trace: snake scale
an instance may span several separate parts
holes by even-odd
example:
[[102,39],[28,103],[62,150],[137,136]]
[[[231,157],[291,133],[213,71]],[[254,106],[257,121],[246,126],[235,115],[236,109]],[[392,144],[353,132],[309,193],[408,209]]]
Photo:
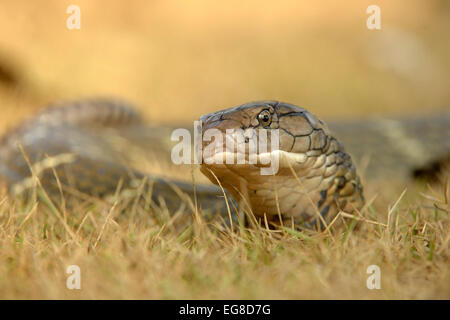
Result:
[[[308,111],[291,104],[274,101],[259,101],[201,116],[202,130],[215,129],[223,133],[230,129],[260,129],[270,132],[277,130],[279,137],[279,169],[275,175],[261,175],[257,164],[208,164],[206,158],[218,154],[204,154],[201,170],[215,185],[195,184],[144,174],[133,163],[136,154],[152,155],[155,161],[170,161],[170,145],[168,139],[173,128],[148,125],[133,108],[125,103],[107,99],[93,99],[66,103],[50,107],[5,135],[0,141],[0,182],[6,185],[12,195],[22,194],[36,184],[33,175],[38,177],[41,184],[51,194],[58,194],[60,187],[68,194],[76,192],[99,196],[115,192],[120,182],[125,187],[137,187],[144,178],[151,186],[151,199],[155,204],[167,206],[171,210],[177,210],[185,202],[196,203],[204,211],[226,215],[228,210],[235,210],[238,205],[248,208],[257,219],[278,223],[293,223],[300,226],[324,225],[330,223],[340,211],[352,212],[361,208],[364,203],[363,186],[354,165],[364,163],[364,178],[394,177],[405,178],[411,175],[434,175],[450,161],[450,111],[434,115],[396,119],[367,119],[326,124]],[[215,140],[203,141],[203,148],[220,145]],[[224,145],[226,154],[236,156],[236,151]]]

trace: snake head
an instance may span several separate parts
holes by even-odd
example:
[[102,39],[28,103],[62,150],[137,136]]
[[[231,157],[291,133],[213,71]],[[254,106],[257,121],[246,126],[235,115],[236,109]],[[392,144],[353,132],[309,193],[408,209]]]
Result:
[[362,197],[359,179],[350,158],[345,152],[343,147],[331,134],[326,124],[311,113],[300,107],[291,104],[274,101],[258,101],[204,115],[200,119],[200,126],[197,130],[202,134],[202,163],[201,170],[213,183],[223,186],[237,199],[244,198],[256,216],[266,215],[272,217],[279,215],[307,220],[322,210],[324,215],[328,214],[332,205],[337,209],[346,206],[346,197],[359,193],[358,198]]
[[295,105],[273,101],[254,102],[204,115],[200,119],[200,126],[197,130],[201,133],[203,162],[208,169],[217,169],[221,167],[233,168],[244,172],[257,171],[258,168],[271,166],[273,170],[259,170],[260,174],[264,175],[273,174],[282,174],[290,170],[292,166],[297,167],[306,161],[310,156],[314,156],[324,153],[327,146],[327,138],[330,134],[326,124],[306,110]]

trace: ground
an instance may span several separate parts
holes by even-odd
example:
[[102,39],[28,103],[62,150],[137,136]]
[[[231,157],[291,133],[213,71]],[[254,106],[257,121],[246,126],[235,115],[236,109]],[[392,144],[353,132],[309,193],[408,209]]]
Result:
[[[82,201],[71,210],[55,206],[48,200],[44,192],[37,190],[36,196],[40,203],[2,197],[0,208],[0,296],[4,298],[48,298],[191,299],[297,299],[302,298],[411,299],[450,298],[449,281],[450,236],[448,190],[416,186],[402,194],[392,193],[392,203],[378,197],[365,213],[365,220],[356,225],[348,219],[348,227],[337,232],[298,232],[287,228],[276,231],[261,227],[249,229],[235,226],[233,231],[216,224],[208,224],[195,214],[192,222],[185,225],[183,215],[191,215],[188,209],[172,218],[162,209],[149,209],[142,203],[131,207],[135,200],[123,198],[109,203],[98,199]],[[70,265],[78,265],[81,273],[81,290],[69,290],[66,285],[71,274],[66,273]],[[368,290],[367,279],[373,274],[366,272],[371,264],[380,267],[381,288]]]

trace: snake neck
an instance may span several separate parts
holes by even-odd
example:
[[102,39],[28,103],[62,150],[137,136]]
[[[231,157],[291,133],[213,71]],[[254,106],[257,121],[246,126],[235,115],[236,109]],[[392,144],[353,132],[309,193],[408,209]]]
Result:
[[249,210],[258,218],[279,224],[281,218],[283,224],[290,225],[292,221],[295,225],[313,226],[318,222],[322,228],[330,223],[340,211],[351,213],[362,208],[364,202],[363,187],[350,157],[334,137],[328,137],[326,146],[321,154],[311,154],[301,163],[293,163],[291,159],[281,159],[280,162],[290,163],[281,169],[274,175],[261,176],[260,167],[248,165],[223,165],[219,167],[210,165],[203,165],[202,171],[212,181],[226,189],[240,203],[242,208]]

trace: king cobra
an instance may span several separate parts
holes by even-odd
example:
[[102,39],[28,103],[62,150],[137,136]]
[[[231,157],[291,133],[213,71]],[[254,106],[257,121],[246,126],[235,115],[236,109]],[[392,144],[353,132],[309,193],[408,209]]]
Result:
[[[168,139],[173,128],[154,126],[144,123],[136,111],[125,103],[106,99],[98,99],[66,103],[48,108],[20,126],[4,135],[0,143],[0,179],[12,196],[21,195],[36,186],[36,182],[51,194],[58,194],[63,190],[66,195],[80,193],[97,196],[114,193],[119,186],[135,188],[144,180],[151,184],[151,200],[157,205],[164,205],[174,211],[187,203],[195,204],[204,212],[224,216],[240,208],[249,212],[259,221],[294,224],[303,227],[330,224],[342,212],[352,213],[361,209],[364,203],[363,187],[354,162],[343,145],[347,146],[359,165],[365,161],[364,176],[370,179],[374,177],[421,175],[433,176],[450,161],[450,113],[396,120],[383,118],[333,123],[328,126],[309,111],[291,104],[274,101],[259,101],[205,115],[200,118],[203,133],[212,128],[224,134],[231,129],[255,129],[256,134],[277,130],[279,139],[278,150],[269,150],[270,154],[276,152],[279,157],[279,167],[276,173],[262,176],[260,164],[212,163],[206,157],[237,156],[236,151],[224,144],[225,154],[204,154],[200,170],[216,185],[195,184],[144,173],[133,165],[137,154],[151,155],[155,161],[169,161],[170,149]],[[203,140],[203,149],[223,142]]]

